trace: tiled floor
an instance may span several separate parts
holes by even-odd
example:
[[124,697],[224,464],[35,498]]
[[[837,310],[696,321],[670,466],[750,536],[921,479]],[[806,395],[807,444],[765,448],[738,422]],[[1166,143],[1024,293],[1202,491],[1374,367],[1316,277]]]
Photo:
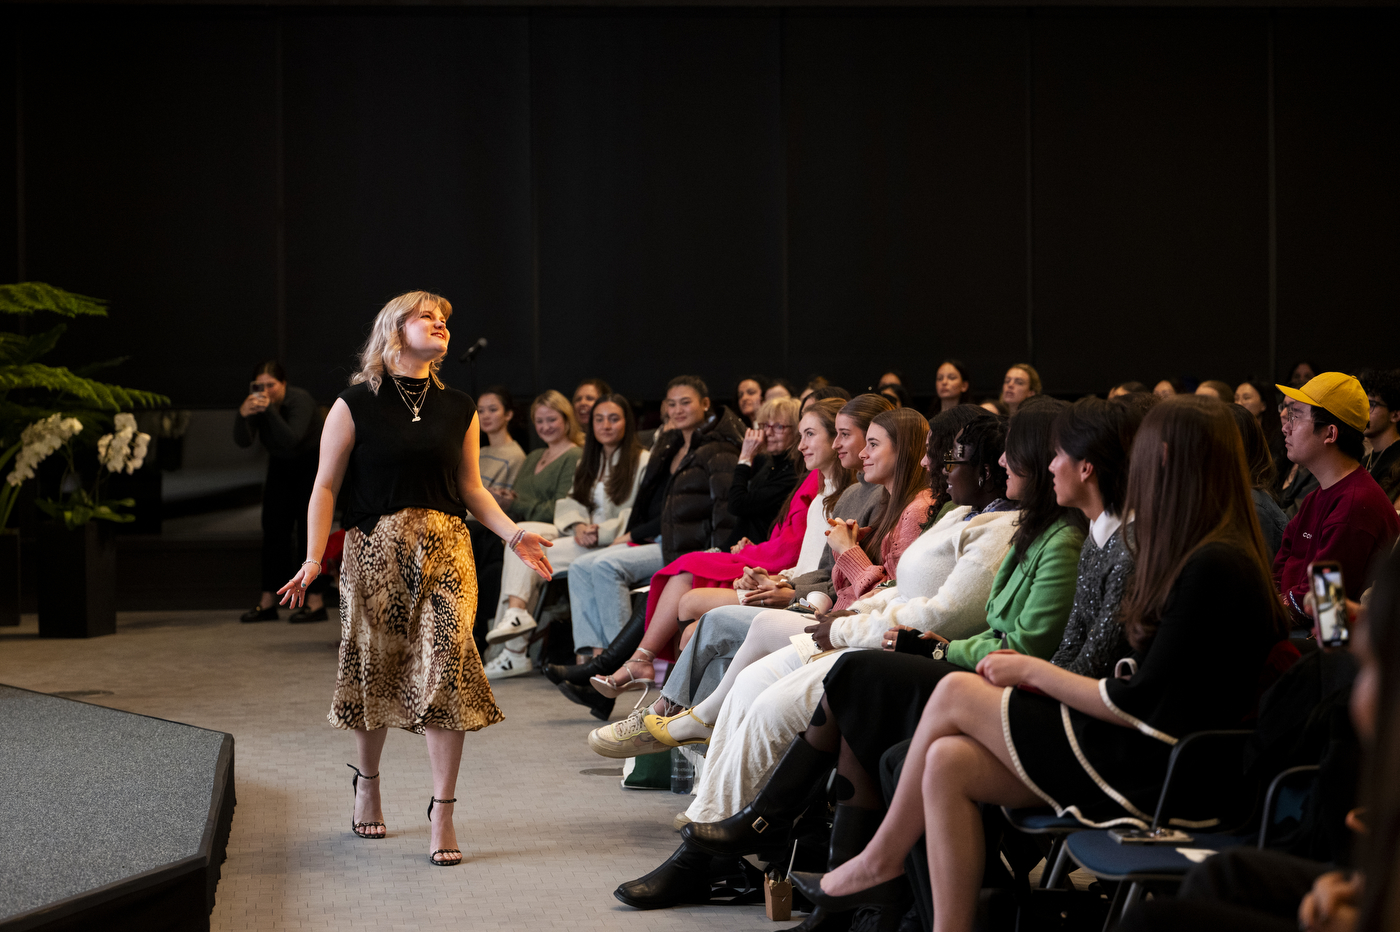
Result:
[[791,927],[766,920],[761,906],[686,908],[640,913],[614,900],[612,888],[657,866],[679,843],[670,821],[685,804],[672,793],[621,791],[617,776],[584,775],[581,771],[619,766],[590,752],[584,736],[596,722],[536,674],[498,683],[497,696],[507,722],[468,736],[458,789],[457,826],[467,863],[443,870],[427,865],[428,831],[425,812],[430,789],[424,741],[406,732],[391,733],[384,758],[383,794],[390,837],[381,843],[356,839],[348,831],[353,738],[325,723],[335,666],[336,625],[238,624],[236,612],[123,614],[116,636],[83,641],[39,641],[33,615],[19,628],[0,629],[0,682],[43,692],[109,690],[86,701],[229,732],[235,736],[238,804],[212,922],[214,930],[568,929],[573,930],[763,930]]

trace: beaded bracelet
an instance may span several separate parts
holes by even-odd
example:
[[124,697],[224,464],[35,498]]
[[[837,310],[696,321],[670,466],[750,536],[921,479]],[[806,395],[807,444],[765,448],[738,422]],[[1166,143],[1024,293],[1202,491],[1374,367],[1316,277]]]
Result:
[[514,552],[524,537],[527,532],[523,529],[518,529],[514,536],[511,539],[507,546],[510,551]]

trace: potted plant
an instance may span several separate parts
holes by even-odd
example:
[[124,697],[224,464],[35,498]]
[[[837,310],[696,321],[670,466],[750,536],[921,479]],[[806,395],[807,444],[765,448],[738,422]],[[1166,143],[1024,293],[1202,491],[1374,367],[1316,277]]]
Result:
[[[135,470],[146,451],[129,413],[110,431],[104,431],[122,409],[167,405],[165,396],[99,382],[90,373],[124,361],[116,358],[76,372],[37,361],[55,348],[67,325],[60,323],[33,336],[0,330],[0,472],[15,461],[0,487],[0,624],[11,614],[16,624],[19,600],[18,533],[8,527],[24,482],[35,479],[38,464],[62,447],[68,464],[55,492],[34,502],[52,520],[40,526],[40,628],[43,636],[88,636],[115,631],[115,554],[110,523],[132,520],[119,510],[124,502],[101,499],[101,482],[106,472]],[[0,285],[0,314],[31,316],[43,312],[67,317],[106,316],[105,303],[38,282]],[[97,457],[88,470],[80,468],[75,444],[86,446],[90,437],[106,432],[96,443]]]

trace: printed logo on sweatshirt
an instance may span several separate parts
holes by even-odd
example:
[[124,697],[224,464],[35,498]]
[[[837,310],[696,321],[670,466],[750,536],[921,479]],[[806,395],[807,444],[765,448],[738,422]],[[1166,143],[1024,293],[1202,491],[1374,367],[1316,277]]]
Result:
[[1313,535],[1309,532],[1303,531],[1302,536],[1306,539],[1312,539]]

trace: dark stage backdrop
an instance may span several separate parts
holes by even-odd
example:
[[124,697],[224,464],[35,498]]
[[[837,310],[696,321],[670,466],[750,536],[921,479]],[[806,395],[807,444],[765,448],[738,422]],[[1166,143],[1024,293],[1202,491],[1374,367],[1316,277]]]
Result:
[[417,287],[442,291],[457,307],[449,382],[470,387],[458,354],[483,335],[479,383],[503,382],[522,396],[600,374],[634,398],[658,398],[669,375],[693,371],[726,396],[741,374],[826,375],[855,390],[896,365],[917,394],[931,394],[937,360],[956,355],[971,365],[977,391],[994,391],[1009,362],[1035,362],[1052,391],[1071,394],[1173,374],[1234,380],[1271,375],[1302,356],[1319,368],[1393,364],[1400,287],[1400,14],[1394,9],[493,10],[422,8],[7,7],[0,14],[0,135],[0,238],[0,280],[36,279],[112,300],[112,320],[74,324],[59,361],[74,364],[129,354],[111,379],[168,393],[182,406],[231,407],[241,399],[251,366],[263,357],[284,357],[292,378],[327,401],[342,387],[369,319],[389,296]]

